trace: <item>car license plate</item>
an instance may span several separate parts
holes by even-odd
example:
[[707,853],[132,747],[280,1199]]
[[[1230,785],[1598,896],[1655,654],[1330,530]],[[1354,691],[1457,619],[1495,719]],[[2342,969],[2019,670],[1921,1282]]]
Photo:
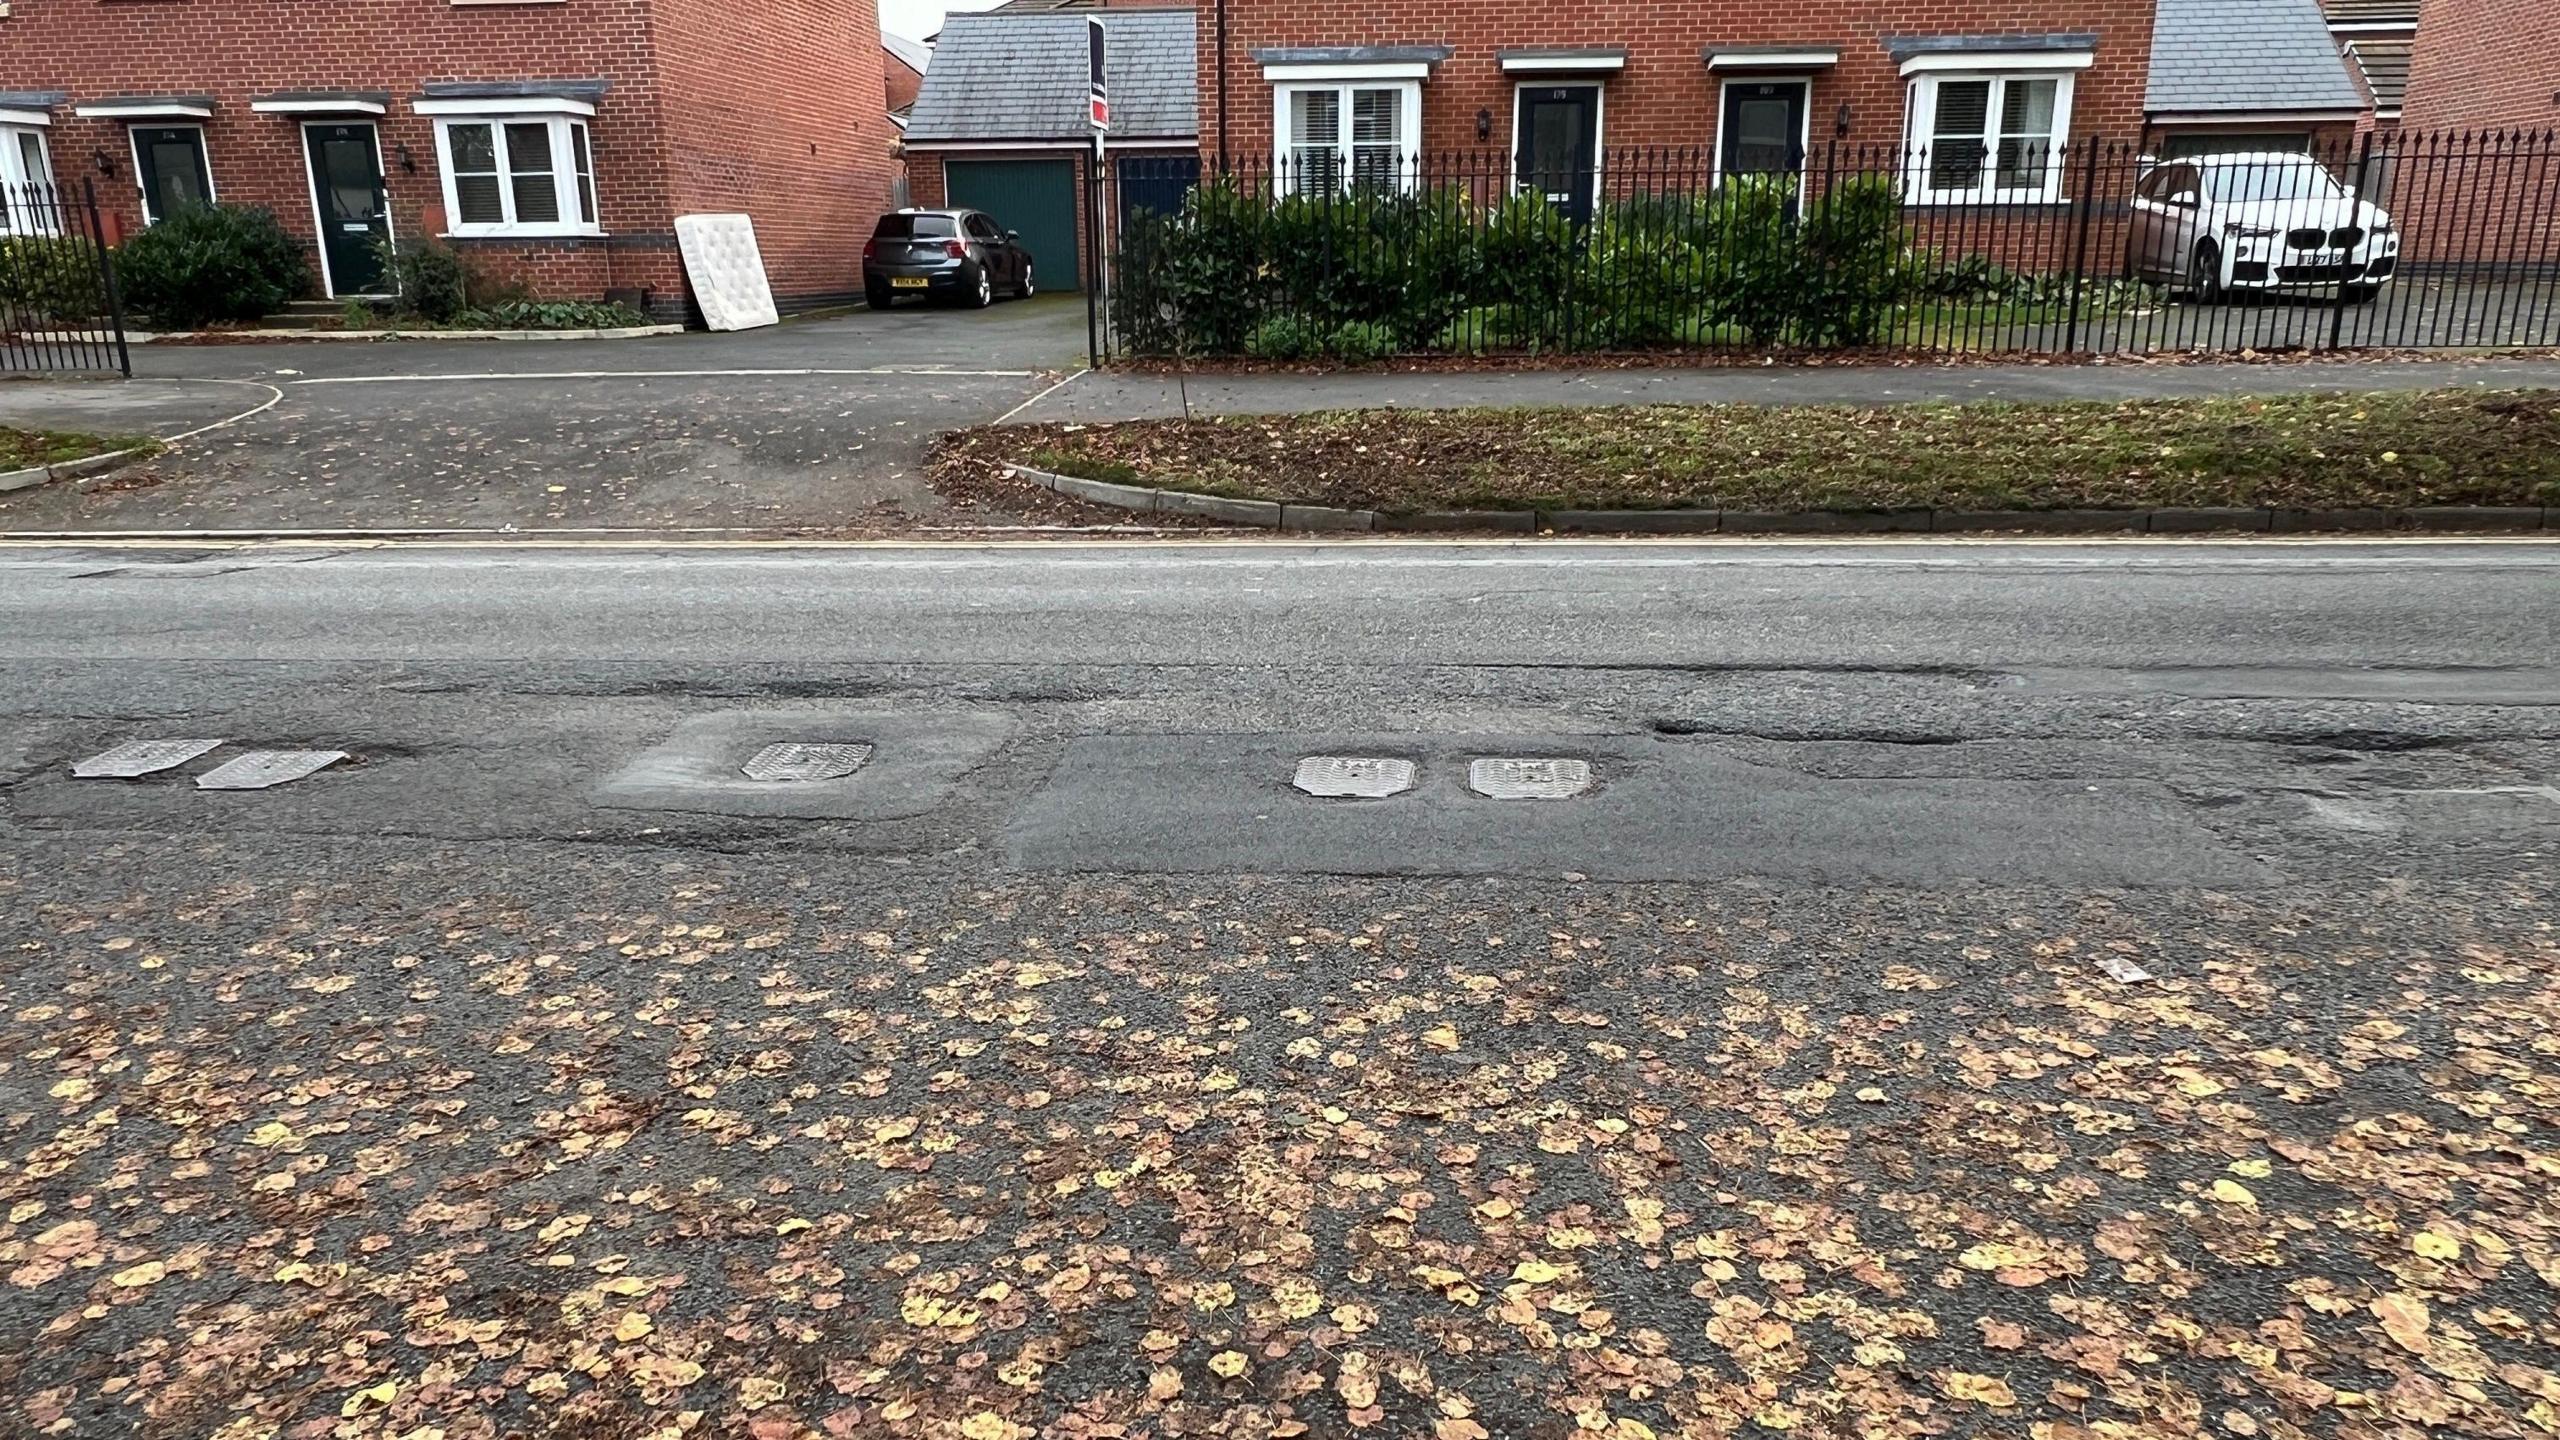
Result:
[[899,276],[891,278],[891,284],[893,288],[925,288],[929,282],[928,277],[919,277]]

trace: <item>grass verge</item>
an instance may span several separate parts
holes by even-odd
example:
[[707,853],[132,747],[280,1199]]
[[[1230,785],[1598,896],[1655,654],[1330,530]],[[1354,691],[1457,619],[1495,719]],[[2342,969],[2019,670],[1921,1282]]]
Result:
[[0,425],[0,473],[66,462],[112,451],[156,448],[155,442],[138,437],[103,437],[71,432],[26,430]]
[[2031,404],[1981,403],[1862,407],[1734,405],[1522,410],[1379,410],[1072,426],[1017,426],[965,432],[943,446],[937,476],[953,489],[985,484],[990,466],[1011,458],[1066,474],[1234,496],[1396,511],[1454,508],[1739,508],[1780,510],[1918,507],[2015,510],[2176,506],[2333,507],[2560,503],[2560,390],[2440,392]]

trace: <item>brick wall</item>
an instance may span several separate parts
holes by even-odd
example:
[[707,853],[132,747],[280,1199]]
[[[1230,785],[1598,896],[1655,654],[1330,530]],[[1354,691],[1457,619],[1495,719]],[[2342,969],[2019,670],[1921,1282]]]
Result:
[[882,62],[883,69],[885,110],[893,113],[912,105],[919,95],[922,76],[895,58],[884,54]]
[[[778,296],[841,295],[853,287],[846,240],[888,196],[889,126],[872,105],[847,98],[881,93],[876,12],[862,0],[558,0],[554,3],[454,3],[450,0],[278,0],[14,0],[0,26],[0,91],[68,91],[47,134],[58,183],[94,180],[114,223],[128,232],[142,222],[127,122],[76,118],[72,106],[120,95],[209,94],[217,101],[204,131],[217,199],[270,206],[290,232],[310,243],[316,229],[297,119],[251,112],[255,97],[282,90],[383,91],[394,97],[379,126],[395,235],[415,238],[443,218],[434,126],[408,103],[431,81],[602,79],[610,83],[590,127],[603,238],[472,239],[455,242],[486,272],[524,281],[545,297],[600,298],[609,289],[650,288],[662,310],[681,304],[682,274],[673,243],[673,216],[686,210],[743,209],[755,215]],[[103,153],[113,173],[100,174],[92,154]]]
[[[2129,138],[2142,126],[2153,0],[1930,0],[1925,5],[1877,0],[1812,0],[1782,7],[1725,0],[1644,6],[1576,0],[1548,5],[1496,6],[1459,0],[1354,7],[1327,0],[1230,0],[1226,144],[1232,158],[1267,164],[1273,149],[1274,96],[1251,52],[1262,47],[1370,44],[1449,44],[1456,51],[1422,86],[1424,152],[1509,148],[1515,78],[1500,71],[1497,50],[1540,46],[1621,47],[1630,52],[1625,70],[1606,79],[1604,144],[1712,148],[1717,142],[1721,89],[1701,58],[1702,46],[1797,45],[1838,49],[1839,64],[1815,73],[1810,104],[1815,146],[1831,138],[1840,105],[1850,106],[1847,145],[1898,144],[1903,137],[1906,86],[1883,44],[1888,35],[2096,32],[2095,66],[2079,75],[2071,129]],[[1218,46],[1212,12],[1204,6],[1201,21],[1201,129],[1204,151],[1214,160],[1219,152]],[[1490,111],[1491,137],[1477,140],[1478,110]]]
[[859,250],[877,215],[891,204],[895,130],[869,98],[884,93],[876,0],[654,0],[674,213],[743,211],[754,217],[758,240],[777,300],[785,309],[844,301],[860,293]]
[[2550,0],[2423,0],[2403,118],[2404,130],[2422,133],[2460,129],[2543,130],[2560,127],[2560,5]]

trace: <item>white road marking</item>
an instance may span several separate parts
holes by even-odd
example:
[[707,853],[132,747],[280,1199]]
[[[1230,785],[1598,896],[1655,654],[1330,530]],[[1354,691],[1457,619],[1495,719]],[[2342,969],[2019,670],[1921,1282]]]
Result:
[[681,370],[605,370],[533,372],[486,372],[309,377],[288,381],[294,386],[511,381],[554,381],[677,378],[924,377],[969,378],[1031,378],[1044,372],[1035,370],[914,368],[906,367],[822,368],[685,369]]
[[200,376],[184,383],[214,383],[247,386],[268,391],[268,399],[253,408],[227,418],[174,435],[154,437],[164,446],[173,446],[183,441],[240,423],[276,406],[285,396],[280,388],[264,382]]
[[1069,374],[1000,416],[992,423],[998,425],[1005,424],[1024,411],[1031,408],[1082,376],[1091,373],[1089,369],[1080,369]]

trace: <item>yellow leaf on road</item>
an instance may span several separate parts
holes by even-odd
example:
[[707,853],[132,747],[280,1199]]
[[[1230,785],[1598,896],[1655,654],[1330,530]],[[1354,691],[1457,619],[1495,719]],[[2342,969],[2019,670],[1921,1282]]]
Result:
[[395,1381],[384,1381],[374,1386],[357,1390],[341,1405],[342,1418],[352,1418],[370,1409],[388,1407],[397,1396],[397,1386]]
[[1564,1272],[1558,1267],[1544,1260],[1530,1259],[1520,1263],[1513,1272],[1515,1279],[1530,1284],[1550,1283],[1560,1278]]
[[2431,1313],[2424,1302],[2403,1292],[2391,1292],[2374,1298],[2369,1307],[2393,1341],[2412,1354],[2425,1355],[2430,1348]]
[[634,1311],[625,1313],[614,1327],[613,1333],[615,1340],[626,1343],[637,1341],[652,1333],[654,1326],[650,1318],[642,1312]]
[[1422,1037],[1423,1042],[1432,1049],[1444,1052],[1454,1051],[1460,1047],[1460,1038],[1454,1027],[1444,1024],[1425,1032]]
[[2008,1408],[2017,1404],[2017,1396],[2007,1382],[1997,1377],[1953,1370],[1944,1378],[1943,1389],[1952,1398],[1971,1401],[1993,1408]]
[[118,1288],[139,1288],[158,1282],[167,1272],[163,1262],[152,1260],[115,1272],[111,1277],[111,1283]]
[[1212,1356],[1209,1362],[1209,1367],[1213,1373],[1223,1378],[1232,1379],[1242,1374],[1247,1367],[1247,1358],[1243,1353],[1233,1350],[1223,1350]]
[[2448,1261],[2460,1258],[2463,1247],[2459,1240],[2439,1232],[2429,1230],[2419,1232],[2412,1240],[2412,1249],[2419,1255],[2425,1258]]
[[2271,1163],[2263,1158],[2250,1158],[2233,1162],[2227,1167],[2230,1173],[2246,1179],[2267,1179],[2272,1173]]
[[2213,1198],[2223,1203],[2241,1206],[2252,1209],[2256,1208],[2257,1202],[2253,1192],[2235,1181],[2227,1179],[2217,1179],[2211,1188]]

